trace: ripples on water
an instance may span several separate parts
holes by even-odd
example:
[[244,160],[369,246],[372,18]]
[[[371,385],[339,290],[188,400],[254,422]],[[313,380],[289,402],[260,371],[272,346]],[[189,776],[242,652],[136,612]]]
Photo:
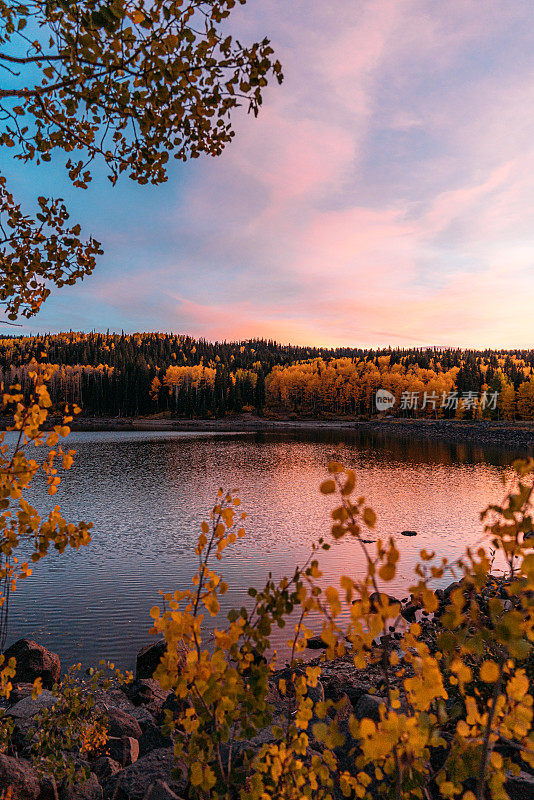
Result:
[[[132,668],[136,651],[150,639],[148,610],[158,599],[157,591],[187,587],[196,565],[194,550],[201,520],[207,518],[219,486],[238,491],[247,514],[247,537],[227,549],[224,560],[217,565],[230,585],[223,609],[242,605],[246,587],[262,585],[269,570],[276,578],[292,571],[294,564],[308,558],[310,540],[328,532],[333,499],[317,492],[332,457],[357,470],[359,491],[378,514],[377,533],[383,537],[411,528],[420,532],[416,539],[400,539],[401,561],[397,579],[390,587],[401,598],[409,581],[417,552],[422,546],[453,558],[480,535],[479,510],[502,496],[501,477],[515,454],[467,446],[371,437],[343,432],[290,435],[114,432],[72,434],[68,442],[79,452],[52,503],[60,503],[67,519],[94,521],[92,544],[78,552],[70,551],[59,557],[54,551],[35,567],[33,575],[12,596],[10,615],[10,641],[28,635],[60,654],[64,666],[79,660],[86,665],[108,657],[123,667]],[[356,541],[341,541],[320,558],[325,581],[334,582],[343,574],[358,576],[363,559]],[[283,651],[289,631],[277,631],[276,645]]]

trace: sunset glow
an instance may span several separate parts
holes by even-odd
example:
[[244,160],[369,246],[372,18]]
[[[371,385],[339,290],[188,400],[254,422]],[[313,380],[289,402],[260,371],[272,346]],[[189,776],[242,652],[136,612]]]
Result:
[[[24,325],[22,332],[73,329],[173,330],[211,339],[266,337],[302,345],[445,345],[469,347],[530,347],[532,343],[534,153],[532,97],[534,77],[534,9],[531,2],[466,2],[430,3],[417,0],[376,0],[372,2],[251,0],[232,21],[245,40],[268,33],[284,67],[283,87],[269,86],[259,119],[235,115],[237,136],[220,159],[203,158],[182,166],[172,165],[167,185],[158,190],[122,181],[114,191],[101,173],[86,193],[70,189],[59,164],[36,172],[36,181],[54,183],[54,191],[70,198],[77,217],[103,244],[105,252],[93,276],[76,286],[54,291],[39,316]],[[30,202],[36,186],[13,171],[12,180]]]

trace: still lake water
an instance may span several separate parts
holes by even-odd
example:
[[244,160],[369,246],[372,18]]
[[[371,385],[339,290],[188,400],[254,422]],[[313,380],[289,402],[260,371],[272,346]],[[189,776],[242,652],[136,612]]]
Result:
[[[67,519],[94,521],[91,545],[59,556],[53,551],[35,567],[31,578],[21,583],[11,600],[9,641],[28,636],[59,653],[64,667],[80,660],[85,666],[107,657],[126,669],[134,666],[136,651],[149,640],[149,610],[158,600],[158,588],[167,591],[187,587],[196,566],[195,546],[201,521],[207,519],[219,486],[237,490],[247,513],[246,537],[227,549],[224,559],[216,564],[230,585],[224,609],[242,605],[247,587],[261,586],[270,570],[276,578],[292,572],[293,564],[306,561],[312,539],[328,532],[333,498],[320,496],[318,488],[332,457],[357,470],[358,490],[378,514],[377,533],[383,537],[408,529],[419,531],[416,538],[400,538],[401,562],[395,585],[390,583],[391,592],[403,597],[418,550],[423,547],[453,558],[480,536],[479,510],[503,496],[502,478],[515,453],[479,447],[373,437],[344,431],[297,434],[227,434],[128,432],[73,433],[67,442],[79,452],[52,503],[59,503]],[[341,541],[320,557],[325,581],[331,583],[344,574],[358,576],[363,559],[356,541]],[[283,651],[289,631],[277,631],[276,645]]]

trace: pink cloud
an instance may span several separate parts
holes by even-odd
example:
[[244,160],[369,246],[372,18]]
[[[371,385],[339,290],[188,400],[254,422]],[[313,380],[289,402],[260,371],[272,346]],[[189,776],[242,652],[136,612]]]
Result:
[[162,310],[155,324],[212,338],[243,338],[261,335],[304,344],[448,343],[458,345],[531,346],[531,301],[534,291],[534,253],[532,242],[534,195],[534,157],[533,130],[534,42],[527,39],[534,17],[530,3],[505,4],[492,0],[482,5],[461,0],[438,4],[420,0],[368,0],[360,2],[297,0],[289,5],[279,0],[249,1],[235,17],[245,40],[269,31],[287,77],[282,87],[269,87],[259,119],[239,117],[236,140],[220,158],[188,166],[186,189],[180,184],[174,215],[165,207],[175,251],[164,265],[152,264],[149,276],[98,278],[94,289],[119,307],[140,307],[138,328],[149,327],[143,320],[142,297],[160,285]]

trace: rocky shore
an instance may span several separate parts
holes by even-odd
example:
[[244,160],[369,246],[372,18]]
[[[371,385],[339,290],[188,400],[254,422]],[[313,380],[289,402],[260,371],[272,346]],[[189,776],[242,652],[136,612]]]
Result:
[[[166,647],[163,641],[154,641],[137,654],[134,680],[126,685],[115,685],[96,695],[96,704],[106,720],[108,739],[105,745],[84,762],[77,756],[80,771],[84,766],[90,777],[71,786],[59,783],[57,799],[51,791],[50,780],[40,777],[30,759],[29,733],[34,718],[43,708],[52,708],[59,700],[51,688],[62,677],[59,657],[33,641],[22,639],[6,650],[4,656],[17,658],[17,670],[10,699],[4,703],[4,713],[13,723],[12,745],[0,757],[0,791],[12,785],[16,800],[178,800],[188,797],[189,787],[186,766],[175,763],[171,739],[161,730],[166,710],[176,711],[177,700],[172,692],[163,690],[152,676]],[[385,701],[386,689],[380,666],[371,663],[363,670],[356,669],[350,652],[334,661],[327,661],[320,655],[307,663],[321,666],[321,675],[316,687],[307,690],[314,703],[327,699],[336,704],[327,711],[345,737],[345,744],[335,749],[340,769],[351,769],[354,762],[354,744],[349,731],[349,718],[379,720],[379,709]],[[436,648],[436,640],[439,624],[432,615],[424,613],[410,597],[401,601],[401,614],[406,622],[418,621],[422,628],[422,638],[433,652]],[[506,788],[511,800],[528,800],[534,798],[534,770],[521,761],[519,774],[507,777]],[[273,706],[273,723],[282,724],[290,701],[278,692],[278,680],[300,668],[287,666],[274,675],[269,687],[268,702]],[[233,752],[253,752],[266,742],[275,741],[269,725],[251,740],[235,743]],[[377,648],[396,648],[401,634],[391,628],[389,634],[376,642]],[[451,592],[462,584],[454,583],[437,593],[441,611],[448,603]],[[36,700],[31,697],[33,682],[37,677],[41,678],[44,690]],[[322,743],[315,741],[310,725],[310,754],[321,753]],[[325,649],[319,636],[308,642],[310,651]],[[376,603],[381,598],[371,596],[371,602]],[[406,665],[406,677],[411,667]]]
[[534,422],[522,421],[423,420],[398,418],[354,419],[309,419],[293,420],[271,419],[244,414],[217,419],[195,419],[185,420],[174,418],[77,418],[71,427],[76,431],[132,431],[228,433],[272,433],[301,434],[319,432],[336,432],[348,434],[363,434],[380,437],[391,437],[410,440],[421,440],[504,448],[523,454],[534,453]]

